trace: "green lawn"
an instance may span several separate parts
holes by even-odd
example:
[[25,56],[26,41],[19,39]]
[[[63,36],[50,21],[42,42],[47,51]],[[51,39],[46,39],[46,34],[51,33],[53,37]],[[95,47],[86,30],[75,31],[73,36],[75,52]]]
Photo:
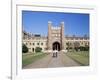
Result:
[[88,66],[89,64],[89,51],[79,51],[77,52],[70,52],[66,53],[66,55],[73,59],[75,61],[79,63],[83,66]]
[[25,54],[25,52],[22,56],[22,67],[23,67],[36,61],[46,56],[48,54],[42,53],[37,53]]

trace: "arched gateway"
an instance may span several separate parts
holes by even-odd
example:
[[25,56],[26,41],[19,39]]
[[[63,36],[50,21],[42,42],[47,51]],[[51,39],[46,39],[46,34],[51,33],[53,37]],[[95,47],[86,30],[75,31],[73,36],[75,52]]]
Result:
[[47,38],[48,42],[48,47],[47,45],[49,51],[50,50],[56,50],[60,51],[61,50],[65,50],[64,41],[65,43],[64,39],[65,41],[64,32],[64,22],[62,22],[61,21],[60,26],[54,27],[52,26],[52,22],[49,21],[48,24],[48,40]]
[[52,49],[55,50],[60,51],[61,50],[60,47],[60,43],[58,42],[54,42],[52,45]]

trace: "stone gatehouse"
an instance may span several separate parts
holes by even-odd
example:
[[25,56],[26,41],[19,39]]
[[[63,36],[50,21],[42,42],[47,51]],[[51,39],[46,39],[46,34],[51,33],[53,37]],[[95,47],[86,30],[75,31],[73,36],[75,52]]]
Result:
[[26,45],[28,48],[30,53],[31,52],[35,52],[35,48],[37,47],[41,47],[43,52],[44,51],[51,50],[49,51],[55,50],[59,50],[57,51],[63,50],[67,50],[69,46],[71,48],[75,47],[75,45],[73,44],[77,43],[79,47],[80,46],[89,46],[89,37],[85,36],[87,35],[80,37],[74,35],[72,36],[66,36],[64,33],[64,22],[61,22],[59,26],[55,27],[53,26],[51,21],[48,21],[48,35],[46,36],[42,36],[38,34],[35,34],[29,33],[24,30],[23,29],[22,35],[23,33],[22,38],[22,43]]

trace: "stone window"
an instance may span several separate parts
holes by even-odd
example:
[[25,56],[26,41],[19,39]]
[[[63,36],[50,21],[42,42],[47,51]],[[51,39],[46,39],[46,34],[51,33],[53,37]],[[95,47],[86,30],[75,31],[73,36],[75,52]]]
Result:
[[68,43],[65,44],[68,45]]
[[82,45],[85,43],[81,42]]
[[39,43],[36,44],[39,45]]
[[88,42],[85,42],[85,45],[88,45]]
[[35,43],[32,44],[35,45]]
[[68,48],[69,47],[66,47],[66,51]]
[[43,43],[40,44],[43,45]]
[[89,41],[88,44],[89,46]]

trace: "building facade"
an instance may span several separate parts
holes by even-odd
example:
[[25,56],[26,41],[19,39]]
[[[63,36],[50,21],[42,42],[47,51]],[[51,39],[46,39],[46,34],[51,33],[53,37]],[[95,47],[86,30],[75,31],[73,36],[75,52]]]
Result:
[[65,36],[64,31],[64,22],[62,22],[61,21],[60,26],[56,27],[53,27],[52,23],[50,20],[48,23],[48,35],[46,36],[42,36],[38,34],[34,34],[28,33],[23,30],[22,35],[22,43],[26,45],[28,47],[28,51],[31,52],[35,52],[35,48],[38,47],[42,48],[43,53],[45,51],[59,50],[57,51],[66,50],[69,48],[72,48],[82,46],[86,47],[84,46],[89,46],[89,37],[86,36],[86,35],[82,37],[74,36],[76,35],[70,36]]

